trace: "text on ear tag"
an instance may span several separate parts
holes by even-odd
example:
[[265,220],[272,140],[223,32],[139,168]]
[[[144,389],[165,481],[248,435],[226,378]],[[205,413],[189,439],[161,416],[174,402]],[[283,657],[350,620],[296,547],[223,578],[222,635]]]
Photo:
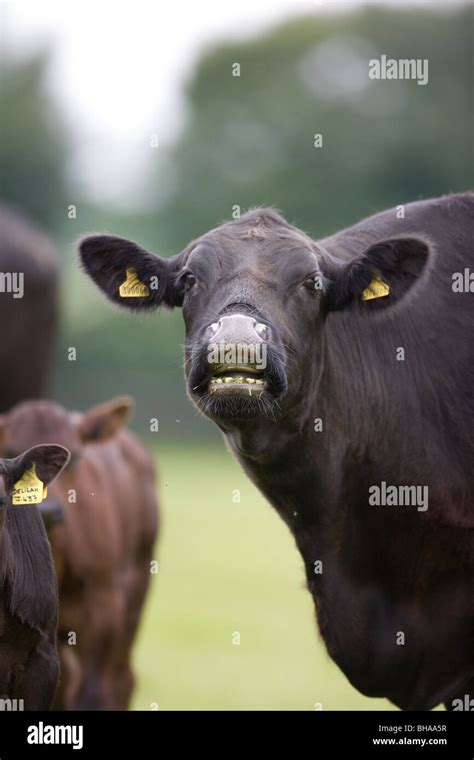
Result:
[[146,297],[150,295],[150,291],[147,285],[139,280],[135,269],[131,268],[126,268],[126,280],[119,286],[119,294],[122,298],[139,297]]
[[29,469],[25,471],[19,481],[15,483],[12,496],[12,504],[15,506],[40,503],[46,495],[46,488],[41,480],[37,477],[35,463]]
[[374,277],[371,281],[369,285],[362,293],[362,300],[369,300],[387,296],[390,294],[390,290],[389,285],[382,281],[380,278]]

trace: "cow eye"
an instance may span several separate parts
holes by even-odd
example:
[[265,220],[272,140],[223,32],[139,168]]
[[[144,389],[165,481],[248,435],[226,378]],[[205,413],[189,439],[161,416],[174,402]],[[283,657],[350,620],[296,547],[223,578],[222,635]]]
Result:
[[187,291],[195,285],[196,281],[196,277],[190,272],[189,272],[184,275],[183,279],[185,291]]
[[317,274],[314,274],[304,280],[303,285],[307,290],[313,292],[321,290],[322,286],[322,282],[321,275]]

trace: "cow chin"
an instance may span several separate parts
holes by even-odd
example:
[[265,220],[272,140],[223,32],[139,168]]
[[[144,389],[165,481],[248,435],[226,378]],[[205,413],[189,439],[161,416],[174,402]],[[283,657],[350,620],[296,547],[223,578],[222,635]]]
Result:
[[256,397],[246,397],[242,395],[232,395],[228,394],[221,396],[217,396],[213,394],[206,394],[197,398],[193,395],[193,399],[201,411],[207,416],[216,421],[236,421],[262,417],[272,415],[272,409],[275,405],[275,399],[268,394],[263,393]]

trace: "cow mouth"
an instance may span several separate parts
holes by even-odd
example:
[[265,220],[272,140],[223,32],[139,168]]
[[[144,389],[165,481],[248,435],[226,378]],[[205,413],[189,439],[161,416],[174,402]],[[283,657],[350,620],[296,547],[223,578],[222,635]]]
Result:
[[273,346],[268,353],[266,365],[263,370],[261,364],[248,363],[234,363],[210,364],[207,360],[207,352],[197,349],[189,358],[188,390],[193,400],[205,415],[217,421],[235,421],[275,415],[278,407],[274,408],[280,398],[286,394],[288,385],[283,353],[278,347]]
[[215,395],[246,395],[250,397],[259,397],[266,389],[268,384],[263,372],[255,366],[243,365],[239,366],[219,365],[214,368],[209,380],[208,393]]

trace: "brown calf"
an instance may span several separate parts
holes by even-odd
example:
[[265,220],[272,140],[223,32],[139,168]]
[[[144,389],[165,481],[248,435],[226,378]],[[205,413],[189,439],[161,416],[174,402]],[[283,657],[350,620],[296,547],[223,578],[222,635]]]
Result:
[[3,450],[10,454],[24,448],[24,442],[57,441],[71,449],[71,463],[51,489],[42,507],[58,576],[60,605],[58,637],[61,666],[61,678],[54,705],[54,709],[125,709],[128,705],[134,682],[130,661],[131,651],[150,578],[150,563],[157,530],[157,510],[154,463],[139,441],[127,430],[122,429],[132,409],[132,400],[126,397],[102,404],[83,414],[71,412],[50,401],[25,401],[0,418],[0,438],[3,442]]

